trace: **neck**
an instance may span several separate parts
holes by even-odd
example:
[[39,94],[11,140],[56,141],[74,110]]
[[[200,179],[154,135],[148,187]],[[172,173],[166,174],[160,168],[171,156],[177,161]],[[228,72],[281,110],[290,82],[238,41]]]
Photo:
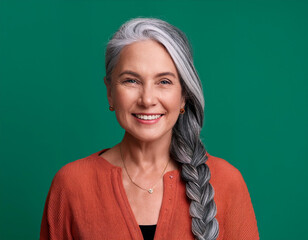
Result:
[[124,137],[121,143],[122,155],[127,166],[132,166],[137,167],[141,170],[147,170],[147,171],[155,169],[161,169],[164,164],[170,159],[170,153],[171,135],[158,140],[152,142],[148,142],[140,141],[129,134],[125,133]]

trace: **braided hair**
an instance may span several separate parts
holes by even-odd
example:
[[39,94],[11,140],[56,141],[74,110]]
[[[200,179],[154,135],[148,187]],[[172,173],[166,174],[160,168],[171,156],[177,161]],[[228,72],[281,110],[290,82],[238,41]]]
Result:
[[218,237],[219,229],[218,222],[215,217],[217,212],[216,205],[214,201],[214,190],[209,181],[211,176],[209,168],[206,163],[207,157],[205,148],[200,138],[200,132],[203,124],[204,108],[204,101],[201,82],[193,64],[192,53],[190,45],[184,33],[172,25],[160,19],[148,18],[135,18],[123,24],[117,32],[113,36],[107,45],[105,62],[106,70],[106,78],[107,82],[111,83],[111,74],[118,60],[121,50],[126,46],[135,42],[145,40],[154,40],[163,45],[169,53],[175,64],[179,74],[182,88],[182,93],[185,98],[185,114],[180,115],[172,131],[172,137],[170,149],[170,157],[182,164],[181,173],[182,178],[186,183],[186,194],[190,201],[190,207],[189,211],[192,218],[192,232],[197,240],[214,240]]

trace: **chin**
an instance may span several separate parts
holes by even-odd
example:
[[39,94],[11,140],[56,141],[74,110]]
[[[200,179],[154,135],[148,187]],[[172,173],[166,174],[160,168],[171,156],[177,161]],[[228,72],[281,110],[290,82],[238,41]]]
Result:
[[142,134],[140,132],[136,133],[128,132],[127,130],[127,132],[130,136],[138,141],[145,142],[150,142],[159,141],[168,138],[172,139],[171,138],[171,131],[166,132],[168,133],[157,134],[157,131],[153,133],[152,131],[149,131]]

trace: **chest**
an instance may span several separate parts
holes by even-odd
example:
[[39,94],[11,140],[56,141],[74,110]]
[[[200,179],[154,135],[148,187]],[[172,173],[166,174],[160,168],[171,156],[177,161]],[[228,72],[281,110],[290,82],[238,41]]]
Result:
[[156,225],[158,221],[160,211],[163,200],[163,194],[164,188],[162,180],[158,182],[154,188],[152,189],[151,193],[145,189],[143,189],[135,185],[128,179],[123,178],[123,184],[129,205],[138,224],[139,225]]
[[[74,219],[73,225],[74,239],[89,239],[89,235],[93,239],[130,239],[139,240],[143,239],[139,225],[157,224],[155,235],[155,240],[164,239],[194,239],[191,232],[191,219],[189,213],[189,203],[185,197],[185,185],[181,183],[175,174],[167,173],[162,180],[162,186],[157,186],[152,194],[135,189],[127,188],[126,187],[121,174],[116,171],[111,174],[110,178],[103,179],[98,185],[105,185],[100,188],[92,188],[98,191],[89,198],[89,189],[85,190],[85,194],[81,196],[80,203],[83,207],[79,206],[72,206],[73,209],[82,209],[78,214],[79,217]],[[85,202],[87,207],[85,208]]]

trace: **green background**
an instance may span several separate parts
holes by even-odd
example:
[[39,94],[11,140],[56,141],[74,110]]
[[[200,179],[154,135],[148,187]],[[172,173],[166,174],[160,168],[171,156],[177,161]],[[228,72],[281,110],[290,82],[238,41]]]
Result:
[[183,30],[191,41],[194,51],[195,65],[203,82],[206,102],[205,125],[201,135],[210,154],[224,158],[240,170],[248,186],[257,218],[261,239],[308,239],[307,221],[308,211],[307,173],[308,145],[308,1],[198,1],[126,1],[72,0],[52,1],[0,0],[0,156],[1,160],[0,173],[0,239],[38,239],[43,208],[50,184],[55,173],[65,164],[120,142],[123,131],[117,123],[113,113],[109,112],[105,88],[103,84],[104,68],[104,49],[109,38],[124,21],[137,16],[156,17],[166,20]]

